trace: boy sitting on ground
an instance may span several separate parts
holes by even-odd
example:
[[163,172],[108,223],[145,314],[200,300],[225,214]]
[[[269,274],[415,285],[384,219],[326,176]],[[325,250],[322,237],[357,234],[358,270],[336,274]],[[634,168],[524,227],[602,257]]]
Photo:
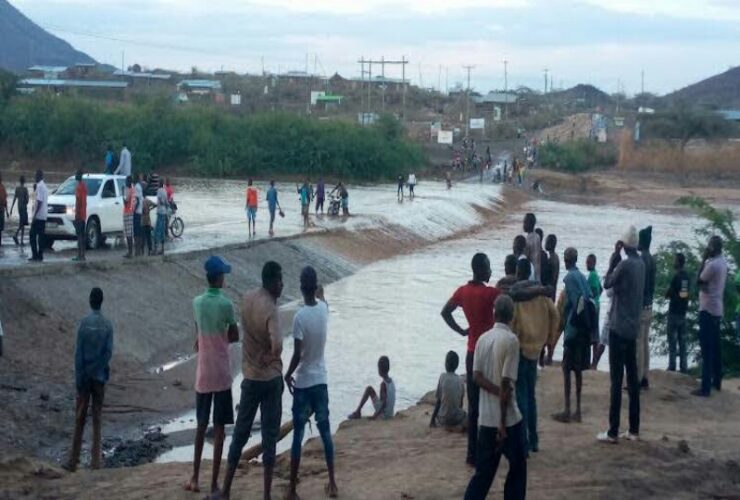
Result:
[[379,418],[385,419],[389,419],[393,418],[395,405],[396,393],[394,381],[389,376],[390,364],[388,356],[381,356],[378,361],[378,372],[382,379],[379,396],[371,385],[367,387],[363,395],[357,410],[348,416],[349,419],[361,419],[361,410],[368,400],[371,400],[375,411],[371,419],[375,420]]
[[467,415],[462,406],[465,389],[463,381],[455,372],[459,365],[459,357],[455,351],[449,351],[446,356],[445,365],[445,373],[441,374],[436,392],[436,404],[430,422],[430,427],[435,427],[440,426],[450,430],[464,429],[467,419]]

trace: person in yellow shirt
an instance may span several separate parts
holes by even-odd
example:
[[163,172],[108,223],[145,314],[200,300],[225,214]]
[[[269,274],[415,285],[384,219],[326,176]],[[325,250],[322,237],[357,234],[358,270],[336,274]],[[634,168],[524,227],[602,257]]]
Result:
[[517,293],[520,288],[533,286],[541,288],[538,282],[528,281],[531,270],[531,263],[524,259],[517,262],[517,275],[519,282],[513,286],[511,295],[515,298],[515,308],[512,329],[519,341],[521,350],[516,387],[517,404],[524,420],[525,452],[538,452],[539,448],[537,428],[537,410],[536,395],[537,365],[540,354],[548,339],[556,335],[560,325],[560,319],[557,309],[547,293],[524,301],[516,301]]

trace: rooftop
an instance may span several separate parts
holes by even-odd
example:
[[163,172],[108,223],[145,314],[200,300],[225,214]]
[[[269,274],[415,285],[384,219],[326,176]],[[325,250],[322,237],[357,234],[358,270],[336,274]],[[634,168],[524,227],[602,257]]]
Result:
[[481,96],[473,96],[474,103],[483,104],[490,103],[497,104],[512,104],[516,102],[518,98],[517,94],[512,93],[500,92],[489,92],[488,94]]
[[32,78],[19,80],[19,85],[23,86],[38,87],[70,87],[93,88],[103,88],[124,89],[128,87],[128,82],[112,81],[78,80],[56,79]]
[[721,115],[725,119],[731,121],[740,121],[740,109],[726,109],[722,110],[718,110],[717,113]]
[[200,89],[221,90],[222,86],[221,82],[217,80],[191,79],[187,80],[183,80],[178,83],[178,87],[187,87],[193,89]]
[[171,74],[156,73],[146,72],[137,72],[116,70],[113,74],[116,76],[120,76],[133,78],[152,79],[164,80],[168,80],[172,78]]
[[61,73],[67,70],[69,68],[66,66],[53,66],[39,65],[35,65],[28,68],[28,71],[38,72],[51,73]]

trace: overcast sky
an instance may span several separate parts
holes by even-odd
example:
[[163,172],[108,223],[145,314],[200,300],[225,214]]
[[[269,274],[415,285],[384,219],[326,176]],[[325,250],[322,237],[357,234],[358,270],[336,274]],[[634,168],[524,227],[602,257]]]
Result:
[[[34,21],[100,61],[120,66],[123,51],[126,66],[137,62],[143,66],[187,70],[193,66],[210,71],[223,69],[256,73],[262,71],[262,57],[266,71],[305,70],[307,55],[311,72],[360,76],[359,57],[411,60],[406,72],[415,84],[444,89],[464,80],[463,65],[473,65],[472,86],[480,91],[504,87],[504,59],[508,60],[509,88],[524,85],[542,90],[544,83],[543,69],[549,68],[555,88],[590,82],[608,92],[616,92],[618,80],[629,95],[640,91],[641,71],[645,70],[645,91],[666,93],[718,73],[740,63],[740,0],[272,0],[9,0]],[[401,77],[399,68],[387,67],[386,76]]]

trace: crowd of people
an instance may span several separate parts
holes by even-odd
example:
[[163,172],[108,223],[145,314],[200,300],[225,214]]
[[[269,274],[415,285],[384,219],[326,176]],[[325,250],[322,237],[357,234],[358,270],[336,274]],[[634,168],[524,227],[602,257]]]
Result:
[[[296,192],[299,198],[304,229],[308,229],[311,225],[310,218],[311,206],[314,202],[315,216],[322,216],[326,213],[331,216],[337,216],[341,213],[343,217],[349,217],[349,193],[345,183],[339,182],[327,195],[325,181],[321,177],[314,187],[307,178],[302,184],[296,185]],[[251,238],[256,236],[256,224],[260,195],[259,190],[254,184],[253,179],[249,178],[247,184],[245,209],[248,225],[248,234]],[[265,198],[268,207],[269,217],[269,223],[268,236],[274,236],[276,216],[284,217],[285,213],[279,204],[279,192],[276,186],[275,180],[271,180],[266,191]],[[328,197],[328,206],[325,213],[325,203]]]
[[[554,348],[563,336],[564,410],[551,417],[561,423],[581,422],[582,371],[595,367],[608,344],[610,380],[609,428],[595,438],[603,443],[640,440],[640,390],[648,390],[649,349],[644,348],[650,328],[656,269],[650,250],[652,227],[638,231],[631,225],[616,242],[604,277],[596,274],[596,255],[586,257],[587,276],[578,269],[579,251],[571,246],[561,254],[565,270],[559,294],[561,268],[556,235],[545,236],[532,212],[524,216],[523,233],[514,238],[512,252],[504,261],[504,275],[491,287],[491,263],[484,253],[475,254],[471,260],[472,279],[456,290],[440,312],[451,330],[466,338],[465,383],[455,374],[461,360],[453,350],[445,355],[445,371],[440,375],[430,426],[467,430],[467,463],[476,469],[466,489],[465,499],[483,499],[487,496],[503,454],[510,464],[503,496],[508,499],[524,499],[527,485],[527,460],[540,450],[536,390],[538,368],[552,363]],[[327,372],[324,351],[328,337],[329,307],[315,270],[310,265],[300,272],[300,290],[304,302],[293,319],[294,350],[287,371],[283,372],[283,339],[279,329],[277,301],[283,293],[282,267],[273,260],[262,268],[262,287],[245,294],[240,303],[241,322],[237,323],[235,305],[222,292],[232,267],[220,257],[212,256],[204,264],[207,290],[192,301],[196,327],[195,349],[197,354],[195,383],[197,427],[192,475],[185,485],[186,491],[200,491],[200,465],[207,426],[214,423],[214,457],[210,486],[211,498],[228,498],[243,449],[249,439],[257,410],[260,409],[265,498],[270,498],[277,442],[281,429],[282,393],[286,387],[294,397],[289,498],[296,499],[304,427],[313,414],[320,434],[329,475],[326,491],[331,498],[339,494],[334,472],[335,455],[329,422]],[[91,314],[80,323],[75,358],[77,408],[74,440],[67,467],[74,471],[79,460],[81,436],[90,401],[93,413],[92,467],[100,467],[101,410],[112,352],[113,336],[111,324],[102,314],[103,291],[95,287],[90,294]],[[698,277],[702,368],[702,383],[692,394],[704,397],[721,388],[722,375],[719,328],[727,266],[719,236],[710,237]],[[685,318],[692,280],[684,270],[685,257],[675,254],[676,273],[665,293],[670,300],[668,336],[672,345],[668,370],[674,370],[677,344],[681,371],[686,371]],[[390,374],[391,360],[383,355],[377,362],[380,388],[367,387],[350,419],[359,419],[366,404],[372,405],[372,419],[391,419],[395,413],[396,385]],[[242,381],[237,416],[234,418],[228,346],[242,339]],[[226,424],[235,425],[222,485],[219,480]],[[628,429],[620,434],[620,413],[625,371],[629,405]],[[599,325],[598,312],[602,290],[606,290],[611,300],[605,324]],[[453,313],[461,307],[468,327],[460,326]],[[571,405],[571,373],[575,379],[575,411]],[[467,412],[462,406],[467,394]]]

